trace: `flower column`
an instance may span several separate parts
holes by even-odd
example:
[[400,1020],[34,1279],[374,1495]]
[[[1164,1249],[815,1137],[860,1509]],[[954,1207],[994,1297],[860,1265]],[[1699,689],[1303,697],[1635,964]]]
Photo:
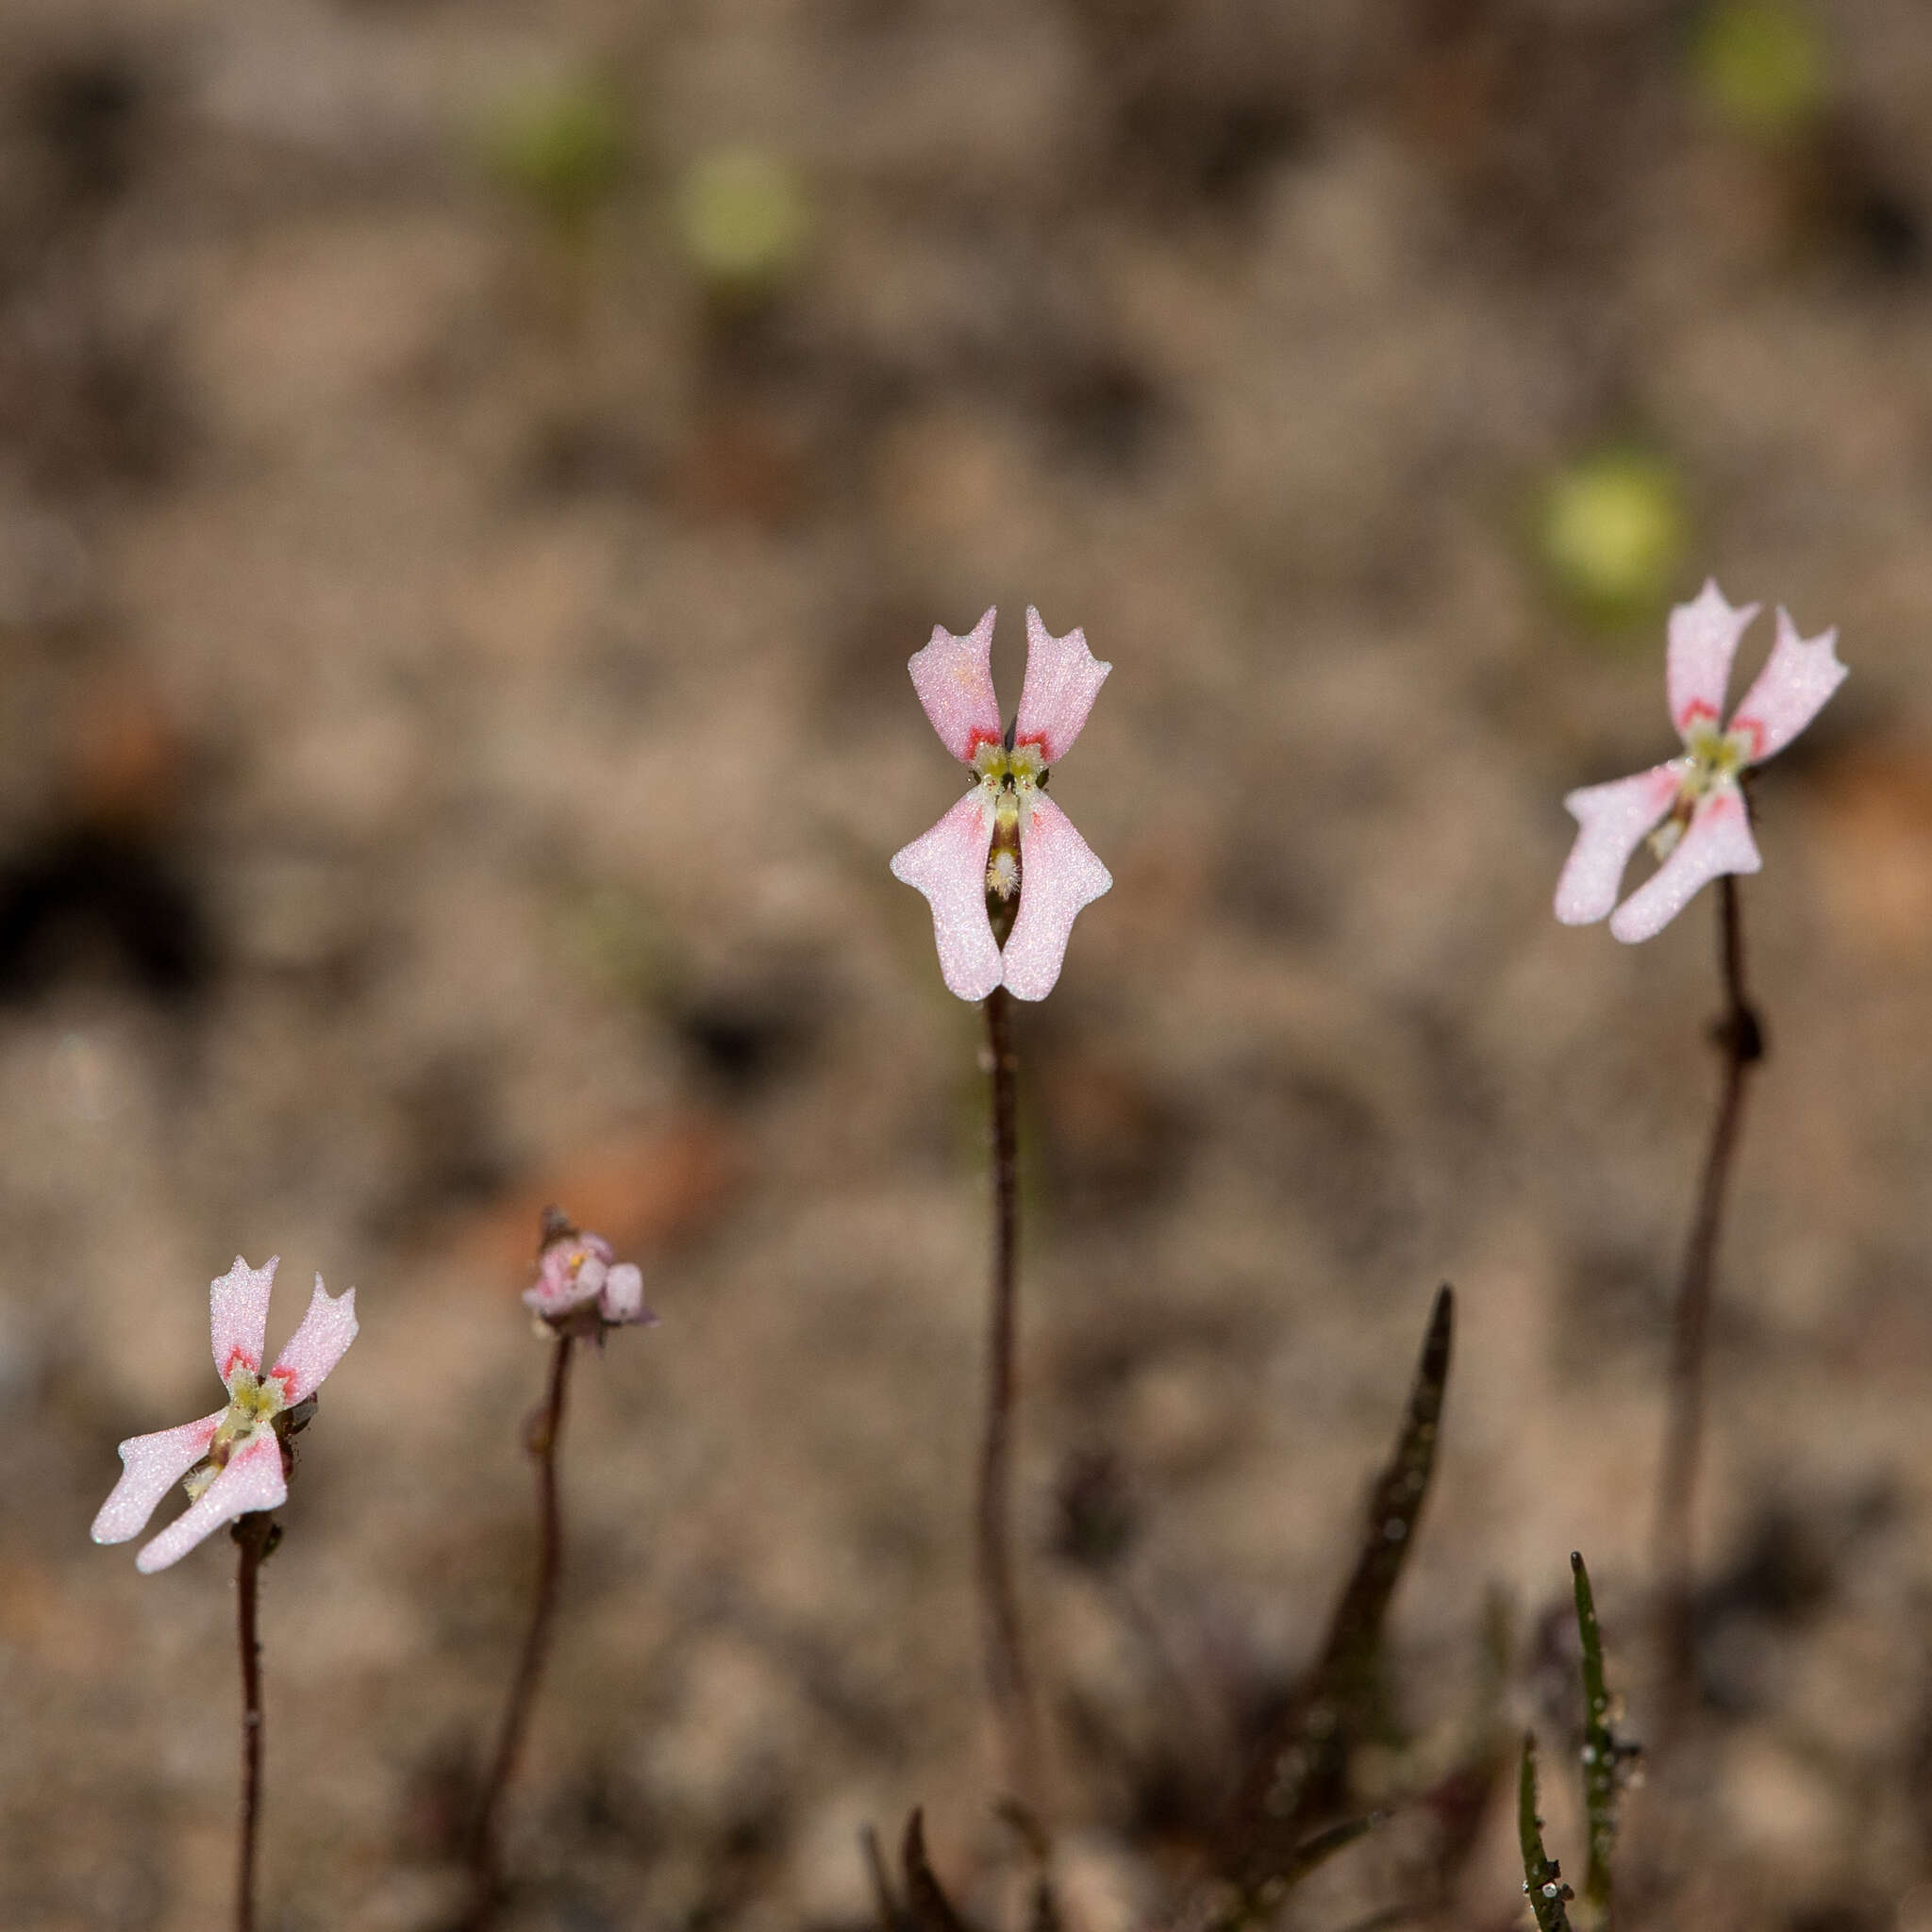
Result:
[[[1719,723],[1738,644],[1759,607],[1731,608],[1711,580],[1696,600],[1673,610],[1668,632],[1667,686],[1671,715],[1683,741],[1684,754],[1635,775],[1571,792],[1564,801],[1580,828],[1556,891],[1556,915],[1566,924],[1589,924],[1609,915],[1610,932],[1625,943],[1657,934],[1707,882],[1718,880],[1720,971],[1727,1008],[1713,1032],[1724,1060],[1720,1097],[1674,1304],[1667,1426],[1654,1519],[1654,1554],[1659,1591],[1659,1670],[1665,1719],[1682,1714],[1692,1690],[1693,1507],[1703,1429],[1705,1371],[1715,1263],[1726,1185],[1740,1135],[1748,1073],[1765,1054],[1764,1031],[1746,991],[1739,875],[1760,870],[1746,787],[1755,769],[1808,725],[1846,675],[1835,654],[1835,629],[1807,641],[1780,608],[1772,655],[1724,728]],[[1622,876],[1638,845],[1647,840],[1661,864],[1649,879],[1619,906]]]
[[989,1688],[999,1724],[1008,1787],[1037,1815],[1042,1811],[1041,1742],[1026,1668],[1010,1555],[1010,1459],[1016,1391],[1017,1248],[1017,1072],[1009,999],[1042,1000],[1058,978],[1074,918],[1111,885],[1110,875],[1046,792],[1052,771],[1077,737],[1111,665],[1093,658],[1079,628],[1056,639],[1029,607],[1027,660],[1018,718],[1004,731],[990,668],[994,609],[963,638],[940,628],[908,664],[920,701],[946,749],[974,774],[974,784],[929,831],[893,856],[891,873],[928,899],[944,982],[957,996],[985,1003],[992,1104],[994,1213],[987,1404],[978,1476],[975,1543]]

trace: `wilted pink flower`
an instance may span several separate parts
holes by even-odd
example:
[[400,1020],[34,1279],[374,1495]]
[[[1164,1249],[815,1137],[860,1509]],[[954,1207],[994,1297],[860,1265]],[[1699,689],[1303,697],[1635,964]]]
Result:
[[1563,802],[1581,825],[1555,893],[1557,918],[1567,924],[1590,924],[1612,912],[1627,861],[1647,834],[1660,863],[1656,873],[1614,911],[1609,929],[1618,940],[1632,943],[1654,936],[1713,877],[1761,869],[1740,776],[1782,748],[1810,722],[1846,675],[1835,656],[1836,628],[1808,641],[1801,639],[1784,608],[1777,609],[1774,648],[1724,729],[1720,727],[1721,711],[1738,642],[1760,607],[1730,608],[1711,579],[1695,601],[1674,608],[1669,621],[1667,679],[1671,714],[1686,746],[1686,754],[1630,777],[1572,791]]
[[576,1230],[561,1219],[546,1217],[546,1230],[559,1225],[563,1231],[547,1240],[540,1255],[538,1282],[522,1296],[526,1306],[550,1324],[561,1323],[575,1310],[593,1308],[601,1326],[656,1323],[657,1317],[643,1305],[641,1270],[633,1263],[614,1263],[614,1249],[602,1236]]
[[170,1487],[185,1476],[190,1508],[140,1551],[136,1568],[149,1574],[170,1566],[217,1528],[251,1512],[273,1510],[287,1495],[282,1441],[298,1406],[308,1400],[335,1367],[358,1332],[354,1289],[331,1299],[319,1274],[304,1319],[265,1376],[261,1371],[268,1307],[278,1257],[256,1271],[238,1256],[229,1273],[209,1285],[212,1358],[231,1398],[225,1409],[176,1428],[129,1439],[118,1446],[125,1473],[92,1522],[92,1538],[102,1544],[125,1541],[139,1534]]
[[[1074,920],[1081,909],[1110,888],[1111,876],[1045,791],[1050,772],[1077,738],[1111,664],[1093,658],[1080,628],[1055,639],[1031,607],[1027,611],[1028,655],[1018,716],[1011,731],[1004,731],[989,666],[995,609],[963,638],[939,627],[908,665],[921,703],[946,749],[975,774],[975,784],[928,832],[898,852],[890,863],[893,875],[923,892],[931,905],[942,974],[949,990],[963,999],[979,1001],[1003,983],[1017,998],[1045,998],[1058,976]],[[989,903],[1008,906],[1018,898],[1003,950],[994,935]]]

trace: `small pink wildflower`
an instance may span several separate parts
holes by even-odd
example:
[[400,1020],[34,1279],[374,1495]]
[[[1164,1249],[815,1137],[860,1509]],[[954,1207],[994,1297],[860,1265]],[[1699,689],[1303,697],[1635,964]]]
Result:
[[[1004,732],[990,669],[993,608],[963,638],[936,626],[930,641],[908,664],[919,699],[943,744],[976,775],[973,788],[924,835],[900,850],[890,862],[893,875],[922,892],[930,903],[942,974],[948,989],[964,1000],[980,1001],[1003,983],[1018,999],[1042,1000],[1057,982],[1075,916],[1112,885],[1111,876],[1045,791],[1051,770],[1077,738],[1111,665],[1093,658],[1079,628],[1055,639],[1031,607],[1027,609],[1028,657],[1017,720]],[[1009,908],[1018,899],[1003,949],[994,934],[989,905]]]
[[600,1235],[577,1230],[554,1209],[546,1212],[538,1282],[524,1293],[523,1300],[541,1320],[554,1327],[565,1324],[581,1310],[585,1319],[593,1315],[597,1330],[629,1324],[654,1324],[658,1318],[643,1304],[641,1273],[634,1263],[615,1263],[611,1244]]
[[[1706,884],[1722,874],[1757,873],[1762,863],[1752,834],[1740,776],[1789,743],[1817,714],[1847,674],[1835,656],[1836,628],[1806,641],[1779,608],[1773,653],[1724,729],[1720,727],[1721,709],[1739,640],[1761,607],[1731,608],[1711,579],[1695,601],[1674,608],[1669,621],[1667,679],[1671,714],[1687,748],[1684,755],[1629,777],[1572,791],[1563,803],[1581,826],[1556,890],[1555,913],[1563,924],[1591,924],[1612,912],[1610,930],[1620,941],[1638,942],[1660,931]],[[1647,835],[1660,863],[1655,874],[1620,906],[1615,905],[1627,861]]]
[[140,1533],[169,1489],[184,1476],[192,1507],[139,1552],[136,1568],[149,1574],[171,1565],[220,1526],[247,1514],[279,1507],[287,1496],[283,1439],[308,1420],[298,1411],[333,1370],[358,1333],[354,1289],[331,1299],[319,1274],[303,1321],[265,1376],[261,1371],[268,1307],[278,1257],[256,1271],[238,1256],[230,1272],[210,1284],[210,1329],[214,1363],[231,1398],[225,1409],[175,1428],[126,1440],[118,1446],[125,1473],[92,1522],[92,1536],[99,1543],[124,1542]]

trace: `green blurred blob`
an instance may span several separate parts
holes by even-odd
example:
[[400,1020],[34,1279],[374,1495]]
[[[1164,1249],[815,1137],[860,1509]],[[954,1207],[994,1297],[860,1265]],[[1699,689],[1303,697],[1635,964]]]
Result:
[[675,977],[670,936],[663,923],[641,896],[618,885],[593,886],[567,899],[562,927],[575,958],[590,975],[625,1002],[647,1008],[661,1005]]
[[1827,63],[1823,41],[1807,15],[1784,0],[1719,0],[1700,18],[1692,45],[1692,69],[1701,95],[1719,119],[1736,131],[1756,139],[1778,140],[1803,131],[1816,123],[1827,101]]
[[1592,616],[1608,623],[1634,620],[1662,606],[1676,580],[1688,546],[1689,514],[1676,470],[1662,456],[1623,448],[1585,457],[1559,474],[1545,491],[1539,530],[1541,558],[1560,591]]
[[628,162],[625,117],[621,103],[607,85],[582,77],[546,82],[499,101],[483,128],[485,157],[495,175],[560,229],[579,231],[618,187]]
[[700,157],[686,171],[677,191],[677,213],[682,242],[691,261],[708,281],[731,291],[762,291],[783,281],[801,260],[809,240],[811,217],[804,187],[795,170],[777,157],[752,148],[729,148]]

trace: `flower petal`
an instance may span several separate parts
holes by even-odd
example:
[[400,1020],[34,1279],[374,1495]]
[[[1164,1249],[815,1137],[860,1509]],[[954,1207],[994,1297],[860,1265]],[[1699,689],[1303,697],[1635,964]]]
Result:
[[890,862],[893,875],[922,892],[930,903],[942,974],[948,989],[959,997],[973,1002],[986,997],[1001,981],[1001,956],[993,938],[985,904],[987,862],[993,830],[993,815],[982,790],[976,785],[922,837],[900,850]]
[[1002,742],[1003,729],[990,668],[990,656],[996,608],[989,608],[971,633],[958,637],[936,625],[929,642],[908,659],[908,669],[919,699],[941,740],[955,758],[969,763],[980,742]]
[[1563,801],[1580,827],[1557,886],[1555,907],[1557,919],[1569,925],[1593,923],[1606,917],[1615,905],[1624,871],[1638,843],[1661,820],[1675,797],[1687,760],[1677,759],[1617,781],[1572,791]]
[[1076,913],[1110,888],[1111,876],[1059,808],[1049,798],[1037,793],[1022,828],[1020,905],[1002,959],[1005,984],[1016,997],[1031,1001],[1044,998],[1057,981]]
[[225,1408],[192,1424],[126,1440],[118,1446],[125,1472],[92,1523],[91,1535],[94,1541],[105,1544],[125,1541],[139,1534],[168,1490],[206,1456],[216,1430],[226,1412]]
[[339,1297],[330,1298],[318,1273],[309,1306],[298,1328],[278,1356],[271,1374],[284,1384],[286,1402],[291,1406],[313,1393],[340,1360],[358,1331],[353,1287]]
[[1729,607],[1712,578],[1694,601],[1674,608],[1668,625],[1667,682],[1671,717],[1683,737],[1699,722],[1716,725],[1721,719],[1730,671],[1740,638],[1761,606]]
[[244,1441],[201,1496],[177,1519],[139,1552],[136,1568],[144,1574],[153,1574],[173,1564],[217,1528],[248,1513],[274,1509],[286,1500],[287,1492],[280,1441],[272,1428],[265,1427]]
[[633,1263],[621,1263],[609,1269],[600,1297],[600,1312],[604,1321],[611,1324],[655,1324],[658,1318],[643,1304],[641,1270]]
[[1757,873],[1762,864],[1750,829],[1745,801],[1734,783],[1719,785],[1701,801],[1678,843],[1654,875],[1616,910],[1609,923],[1613,937],[1627,943],[1642,941],[1661,930],[1707,883],[1721,874]]
[[1027,608],[1028,655],[1015,732],[1015,744],[1039,743],[1046,765],[1057,764],[1077,738],[1090,713],[1098,691],[1112,666],[1093,657],[1079,627],[1058,639],[1048,633],[1036,608]]
[[210,1283],[210,1330],[214,1366],[225,1386],[238,1366],[258,1374],[262,1364],[267,1314],[278,1257],[272,1257],[261,1270],[251,1269],[239,1255],[229,1272]]
[[1845,677],[1847,669],[1835,658],[1836,627],[1807,641],[1801,638],[1787,612],[1780,607],[1776,616],[1776,636],[1772,653],[1733,716],[1729,729],[1753,741],[1747,762],[1757,763],[1782,748],[1811,721]]

